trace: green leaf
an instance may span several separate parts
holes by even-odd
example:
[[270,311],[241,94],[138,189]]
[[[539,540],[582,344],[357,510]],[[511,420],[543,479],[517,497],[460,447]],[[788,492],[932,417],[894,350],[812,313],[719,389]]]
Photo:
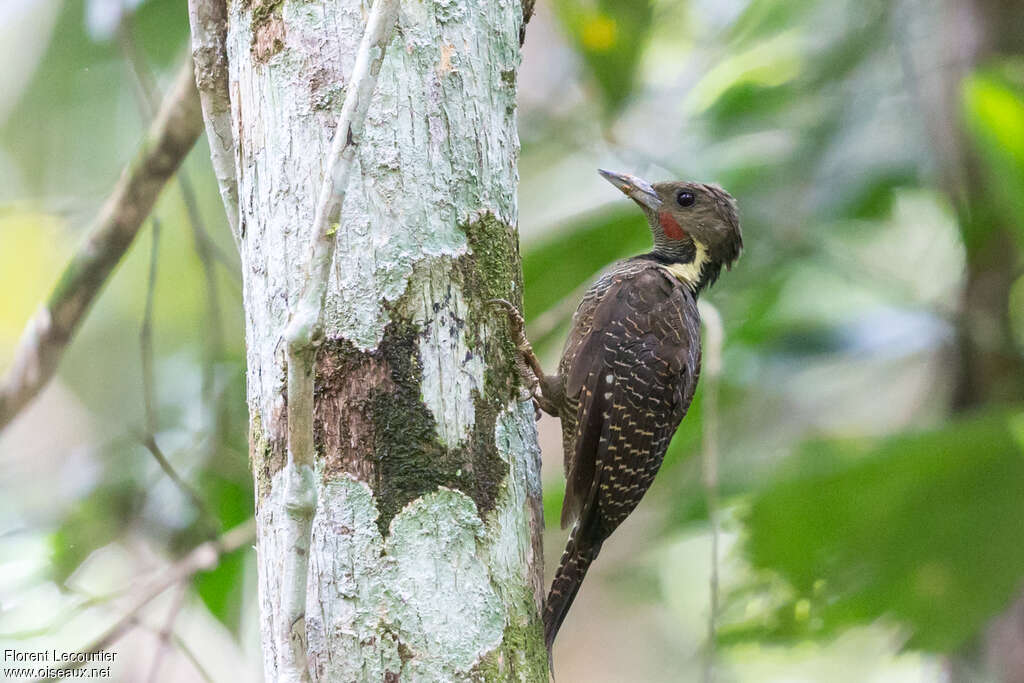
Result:
[[733,54],[719,62],[702,77],[687,96],[687,108],[694,114],[705,112],[731,89],[739,87],[780,88],[798,77],[803,67],[798,33],[792,31],[783,33],[761,42],[744,51]]
[[543,355],[553,344],[560,344],[565,337],[565,329],[581,294],[578,289],[595,278],[598,273],[616,260],[634,255],[650,249],[651,245],[650,231],[641,212],[626,203],[619,208],[605,208],[599,213],[589,213],[577,218],[554,236],[528,246],[523,253],[524,281],[529,284],[524,290],[524,309],[528,320],[533,320],[564,303],[569,305],[558,310],[564,320],[550,328],[546,333],[532,339],[535,348]]
[[1010,222],[1017,227],[1019,236],[1024,237],[1024,79],[1018,72],[1024,72],[1024,64],[1009,62],[1006,69],[982,71],[966,79],[963,86],[963,98],[966,126],[983,160],[992,198],[1012,218]]
[[91,553],[119,538],[137,516],[144,497],[126,481],[106,481],[77,502],[50,537],[53,579],[58,583],[63,583]]
[[[224,556],[214,570],[197,574],[194,578],[193,583],[198,594],[212,614],[230,629],[237,633],[241,620],[244,597],[243,590],[246,548]],[[251,516],[253,507],[253,493],[251,487],[208,471],[204,476],[202,494],[209,503],[222,529],[230,529],[242,523]],[[247,477],[246,484],[250,481]]]
[[613,114],[620,110],[632,92],[637,68],[651,28],[653,12],[650,0],[635,0],[628,2],[617,0],[557,0],[555,7],[558,16],[571,41],[579,52],[600,90],[606,113]]
[[216,568],[196,575],[193,580],[193,584],[202,601],[213,615],[233,632],[237,634],[240,627],[244,597],[245,548],[221,557],[220,562]]
[[560,525],[562,504],[565,492],[564,479],[560,478],[556,481],[551,481],[545,482],[542,501],[545,526],[548,529],[559,529]]
[[732,41],[742,44],[780,31],[801,23],[808,11],[814,8],[814,3],[809,0],[752,0],[731,27],[730,32]]
[[772,610],[722,631],[724,641],[752,639],[785,640],[831,635],[846,627],[888,618],[908,627],[907,647],[944,652],[952,651],[977,632],[1018,593],[1024,572],[1024,526],[1021,521],[1024,481],[1024,453],[1012,430],[1020,414],[993,413],[956,421],[931,432],[902,435],[877,441],[864,439],[830,440],[807,444],[799,456],[788,464],[791,474],[754,497],[744,519],[748,532],[747,553],[753,566],[763,571],[758,580],[783,579],[788,590],[776,591]]

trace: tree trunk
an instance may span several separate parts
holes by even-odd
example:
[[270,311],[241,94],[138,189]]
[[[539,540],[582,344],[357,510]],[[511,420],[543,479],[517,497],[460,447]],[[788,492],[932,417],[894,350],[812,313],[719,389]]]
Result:
[[359,140],[341,216],[323,317],[324,337],[315,362],[316,499],[308,542],[304,628],[289,642],[290,617],[283,605],[289,554],[307,549],[288,538],[285,481],[287,427],[285,346],[281,338],[302,287],[319,187],[323,181],[333,132],[370,6],[369,0],[235,0],[229,6],[227,43],[247,327],[250,452],[256,480],[260,603],[266,679],[291,680],[288,649],[302,650],[312,681],[547,680],[547,661],[539,615],[541,587],[539,455],[532,406],[521,400],[514,350],[502,312],[485,302],[493,298],[520,299],[521,279],[516,227],[516,80],[523,9],[518,0],[413,0],[403,3]]
[[[1012,219],[997,210],[983,160],[967,134],[963,118],[963,79],[995,58],[1024,55],[1024,19],[1017,0],[948,0],[939,4],[937,40],[922,41],[931,55],[935,77],[922,77],[926,86],[922,109],[928,113],[930,138],[935,146],[942,185],[955,202],[966,249],[966,273],[957,329],[956,348],[956,378],[951,409],[961,413],[999,404],[1014,404],[1024,400],[1024,361],[1014,343],[1010,315],[1010,290],[1020,273]],[[949,681],[974,681],[986,675],[1003,683],[1023,683],[1024,677],[1024,593],[960,652],[949,657]]]
[[922,41],[922,51],[930,53],[921,68],[924,97],[922,103],[935,151],[942,185],[955,202],[966,250],[966,275],[959,316],[956,345],[957,368],[952,407],[956,411],[969,411],[990,403],[1024,401],[1024,361],[1014,343],[1010,317],[1010,289],[1020,275],[1012,218],[999,212],[984,161],[967,134],[963,116],[963,79],[995,58],[1024,55],[1024,18],[1017,0],[948,0],[938,5],[938,39]]

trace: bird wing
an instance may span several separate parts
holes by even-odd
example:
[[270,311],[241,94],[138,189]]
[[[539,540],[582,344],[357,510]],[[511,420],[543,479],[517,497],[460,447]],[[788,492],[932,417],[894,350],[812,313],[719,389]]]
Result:
[[693,295],[657,265],[614,272],[588,316],[590,324],[579,337],[574,356],[567,365],[566,394],[579,398],[571,453],[567,453],[567,485],[562,514],[563,529],[579,517],[600,538],[606,537],[634,509],[659,468],[668,444],[692,398],[699,370],[699,321]]

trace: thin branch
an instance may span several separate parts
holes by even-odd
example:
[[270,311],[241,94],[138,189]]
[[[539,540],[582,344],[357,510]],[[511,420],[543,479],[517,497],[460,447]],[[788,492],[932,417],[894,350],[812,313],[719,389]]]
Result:
[[[142,591],[125,613],[96,639],[78,651],[84,654],[94,654],[106,649],[120,638],[137,622],[140,612],[151,602],[170,588],[180,584],[199,572],[212,570],[217,566],[224,555],[229,554],[252,542],[255,537],[255,520],[251,520],[233,528],[217,539],[203,543],[195,548],[187,555],[176,562],[163,575]],[[86,661],[76,661],[56,670],[61,672],[79,668],[84,665]]]
[[155,438],[151,433],[143,438],[142,442],[166,475],[175,485],[191,502],[196,509],[205,529],[204,534],[215,535],[218,524],[207,506],[196,490],[187,483],[177,472],[170,463],[156,442]]
[[158,430],[156,406],[152,334],[153,309],[158,266],[159,241],[161,225],[158,219],[154,217],[153,221],[151,250],[144,310],[139,336],[142,377],[145,431],[142,442],[164,472],[187,498],[191,501],[206,528],[212,536],[216,534],[217,525],[215,519],[199,495],[174,469],[156,442],[155,436]]
[[231,107],[228,83],[228,62],[226,46],[227,30],[227,4],[225,0],[188,0],[196,83],[199,90],[212,162],[231,231],[239,248],[243,236],[240,229],[235,151],[231,117]]
[[[220,440],[221,421],[215,393],[216,363],[223,353],[223,335],[221,324],[222,320],[214,259],[217,254],[216,246],[210,237],[201,213],[194,188],[187,172],[183,167],[176,175],[192,231],[195,248],[204,276],[206,296],[206,326],[207,334],[203,335],[204,356],[202,366],[201,394],[205,417],[204,427],[211,437],[208,441],[212,450]],[[118,32],[123,53],[137,84],[138,95],[137,100],[142,118],[147,121],[154,115],[156,104],[156,88],[153,76],[138,48],[129,15],[125,15],[121,22]]]
[[[126,62],[135,81],[137,93],[136,102],[138,106],[141,119],[146,123],[150,123],[156,114],[158,89],[156,81],[143,56],[138,49],[131,15],[126,13],[122,18],[118,30],[119,43]],[[201,234],[204,241],[202,252],[205,252],[207,260],[212,256],[235,277],[240,277],[237,263],[225,254],[210,237],[198,208],[198,202],[189,175],[185,169],[181,168],[176,176],[191,224],[194,233]],[[203,262],[204,270],[208,270],[207,263]],[[200,253],[200,259],[204,258],[204,253]]]
[[158,634],[159,643],[151,664],[147,682],[152,683],[157,683],[162,663],[170,647],[174,631],[174,625],[184,605],[186,586],[182,583],[176,587],[174,598],[166,619]]
[[65,269],[49,298],[36,312],[23,333],[11,365],[0,382],[0,429],[4,428],[38,393],[54,374],[65,349],[106,281],[134,239],[164,186],[173,175],[197,139],[202,129],[202,119],[191,66],[188,62],[181,69],[153,124],[137,157],[126,169],[89,230],[84,241]]
[[147,437],[152,438],[158,430],[158,423],[155,405],[155,388],[152,331],[153,312],[158,266],[159,245],[161,226],[160,220],[154,217],[152,221],[151,238],[151,247],[147,286],[142,322],[140,326],[139,338],[143,396],[144,421]]
[[206,301],[206,328],[204,336],[201,393],[205,414],[205,427],[210,436],[210,452],[215,449],[220,440],[222,426],[216,392],[216,364],[223,355],[223,335],[219,291],[213,260],[212,242],[204,225],[190,181],[186,176],[178,175],[187,211],[193,231],[194,246],[204,274]]
[[724,329],[721,317],[717,309],[707,301],[701,300],[698,304],[705,332],[702,363],[703,385],[702,481],[705,493],[711,536],[711,559],[709,589],[709,608],[706,655],[703,679],[705,683],[711,683],[714,679],[715,648],[719,607],[719,479],[718,475],[719,459],[718,428],[719,391],[722,368],[722,354],[724,342]]
[[310,347],[315,336],[315,327],[319,325],[336,241],[335,232],[339,225],[341,209],[347,189],[352,162],[360,139],[365,118],[394,24],[398,5],[397,0],[377,0],[372,8],[366,29],[357,53],[345,100],[337,124],[327,165],[330,171],[322,181],[312,232],[312,247],[302,290],[287,338],[291,346],[302,345]]
[[[374,4],[359,48],[327,162],[329,173],[325,174],[320,190],[311,235],[312,246],[303,281],[304,285],[285,336],[290,350],[306,353],[312,349],[317,336],[336,242],[335,232],[339,226],[341,209],[347,189],[350,171],[367,112],[394,23],[398,5],[397,0],[378,0]],[[294,438],[306,439],[305,428],[301,434],[289,428],[289,446]],[[311,454],[312,449],[303,447],[299,458]],[[308,437],[313,437],[310,423]],[[311,459],[299,464],[313,464]]]
[[198,675],[207,683],[214,683],[213,677],[202,664],[199,658],[183,639],[177,632],[172,632],[171,637],[174,644],[179,651],[192,665]]
[[[174,645],[177,650],[188,660],[195,670],[198,675],[207,683],[215,683],[213,678],[209,672],[203,666],[199,658],[196,654],[176,631],[173,630],[168,633],[168,642]],[[157,635],[162,638],[163,630],[158,631],[150,625],[136,620],[133,625],[143,628]]]
[[282,573],[280,632],[275,634],[275,642],[286,644],[280,660],[284,678],[291,681],[309,681],[306,651],[305,612],[310,535],[315,504],[313,418],[314,396],[314,356],[322,331],[322,312],[336,241],[336,232],[353,162],[370,102],[397,16],[398,0],[375,0],[357,53],[326,166],[329,170],[322,182],[311,233],[311,252],[306,267],[303,287],[284,335],[287,361],[287,435],[288,459],[285,468],[286,543],[290,546]]

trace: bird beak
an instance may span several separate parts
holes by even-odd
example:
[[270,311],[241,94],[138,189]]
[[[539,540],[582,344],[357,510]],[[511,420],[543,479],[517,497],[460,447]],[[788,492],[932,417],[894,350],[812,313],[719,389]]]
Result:
[[607,180],[642,207],[655,211],[660,209],[662,201],[650,183],[634,175],[611,172],[603,169],[598,169],[599,173]]

